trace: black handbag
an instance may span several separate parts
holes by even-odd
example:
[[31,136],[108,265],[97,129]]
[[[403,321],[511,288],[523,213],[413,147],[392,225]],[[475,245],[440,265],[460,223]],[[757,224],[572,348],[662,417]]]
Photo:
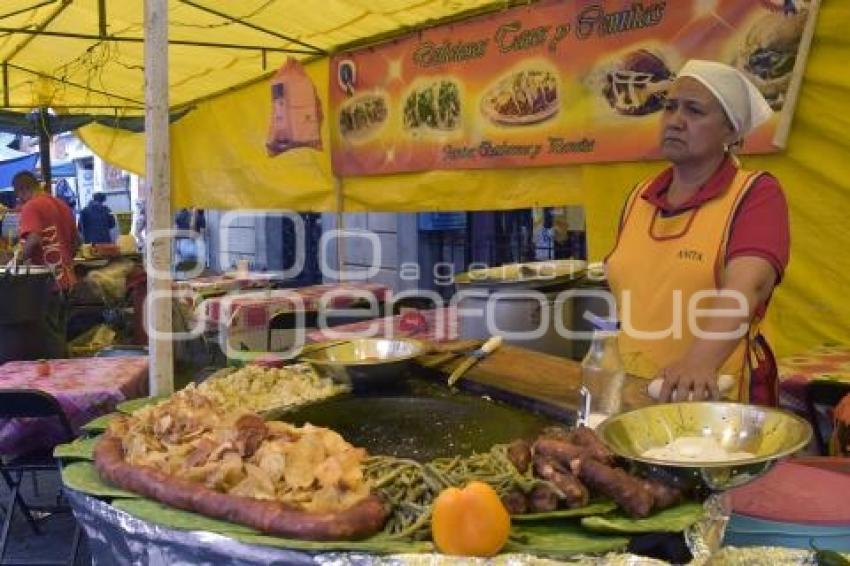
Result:
[[48,301],[55,278],[51,270],[44,266],[37,266],[23,265],[0,269],[0,325],[13,325],[29,323],[43,319],[46,315]]

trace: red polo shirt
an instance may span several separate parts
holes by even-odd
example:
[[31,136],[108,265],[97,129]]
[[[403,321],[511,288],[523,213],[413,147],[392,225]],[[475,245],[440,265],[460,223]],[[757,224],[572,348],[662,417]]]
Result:
[[[789,261],[790,249],[790,233],[788,208],[784,194],[776,178],[769,174],[763,174],[754,183],[742,200],[733,220],[727,250],[726,263],[736,257],[760,257],[771,263],[776,272],[778,284]],[[735,159],[727,158],[713,175],[698,191],[693,197],[679,207],[673,208],[666,199],[673,176],[672,168],[664,170],[640,196],[658,208],[666,215],[674,215],[698,206],[720,195],[729,185],[738,169]]]
[[22,239],[31,233],[40,233],[42,243],[34,249],[32,263],[43,265],[50,265],[55,270],[60,288],[67,290],[76,282],[73,267],[74,245],[76,238],[76,229],[74,217],[70,209],[63,201],[45,193],[40,193],[24,204],[21,209],[19,224],[19,234]]

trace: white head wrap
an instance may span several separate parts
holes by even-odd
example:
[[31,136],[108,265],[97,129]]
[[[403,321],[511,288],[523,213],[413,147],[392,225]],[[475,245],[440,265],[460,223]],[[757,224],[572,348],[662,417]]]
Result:
[[759,90],[748,78],[735,68],[725,64],[711,61],[691,59],[679,70],[678,77],[689,77],[698,81],[706,87],[720,103],[736,132],[743,137],[769,119],[772,114],[772,109]]

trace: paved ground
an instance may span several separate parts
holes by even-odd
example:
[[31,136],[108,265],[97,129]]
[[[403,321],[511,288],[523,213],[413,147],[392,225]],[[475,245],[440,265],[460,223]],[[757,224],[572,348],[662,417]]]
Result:
[[[15,509],[6,552],[3,558],[4,565],[15,560],[67,562],[70,558],[70,548],[76,523],[72,513],[57,513],[40,519],[38,523],[42,531],[40,535],[34,534],[19,509]],[[37,481],[38,485],[38,496],[34,492],[32,474],[27,474],[22,485],[25,502],[38,505],[50,505],[55,503],[59,484],[58,473],[39,472]],[[77,556],[76,565],[91,564],[91,559],[83,536]],[[4,482],[0,481],[0,496],[4,502],[10,492]]]

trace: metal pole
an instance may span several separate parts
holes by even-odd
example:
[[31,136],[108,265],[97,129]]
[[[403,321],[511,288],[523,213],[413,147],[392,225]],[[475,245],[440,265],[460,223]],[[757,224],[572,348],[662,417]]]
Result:
[[49,130],[49,114],[46,108],[42,107],[38,109],[38,128],[39,140],[40,162],[42,177],[47,192],[52,194],[52,190],[51,183],[52,179],[50,147],[51,137],[51,133]]
[[[336,199],[336,228],[339,232],[340,236],[345,229],[344,200],[344,193],[341,178],[334,176],[334,188]],[[347,256],[345,243],[346,237],[339,237],[337,240],[337,267],[339,275],[339,283],[345,282],[346,276],[344,268]]]
[[3,97],[4,107],[8,108],[10,104],[9,82],[8,67],[8,63],[2,63],[2,71],[3,93]]
[[107,21],[106,4],[106,0],[98,0],[98,28],[100,37],[104,38],[108,35],[107,28]]
[[54,77],[48,74],[24,67],[11,63],[4,64],[10,69],[28,73],[48,80],[84,90],[93,93],[100,94],[111,99],[121,100],[143,106],[143,101],[141,101],[100,90],[87,85],[76,83],[63,78]]
[[146,310],[150,352],[149,387],[151,395],[172,393],[173,389],[173,346],[169,336],[172,329],[171,301],[167,299],[171,291],[171,238],[162,237],[165,231],[172,228],[171,215],[168,67],[168,0],[145,0],[144,16],[145,108],[146,182],[148,187],[147,212],[147,238],[149,242],[146,270],[149,274]]
[[301,41],[297,39],[257,25],[245,20],[205,6],[200,5],[190,0],[178,0],[182,3],[197,9],[220,17],[249,28],[301,46],[313,50],[316,55],[327,55],[325,51],[313,45]]
[[[138,43],[145,43],[145,37],[134,37],[110,35],[104,37],[94,34],[46,30],[0,26],[0,33],[12,35],[25,35],[32,36],[25,41],[30,42],[33,36],[41,36],[88,40],[95,42]],[[205,47],[240,50],[257,51],[265,51],[279,53],[286,53],[312,55],[317,55],[315,49],[311,50],[305,49],[280,47],[252,44],[239,44],[185,40],[172,40],[168,44],[195,47]],[[19,52],[19,48],[15,53]]]

